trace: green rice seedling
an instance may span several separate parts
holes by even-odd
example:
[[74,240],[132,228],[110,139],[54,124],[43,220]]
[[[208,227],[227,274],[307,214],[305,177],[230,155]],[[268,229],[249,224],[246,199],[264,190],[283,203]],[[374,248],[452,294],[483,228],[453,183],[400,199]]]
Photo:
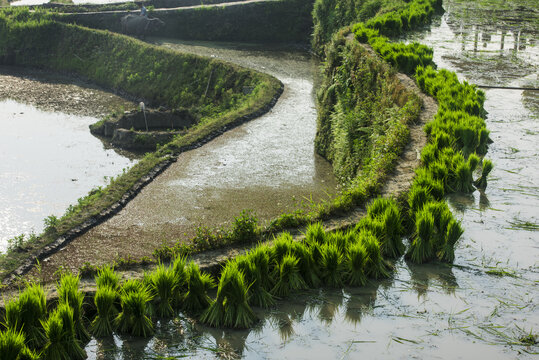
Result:
[[408,256],[412,261],[412,262],[420,264],[428,261],[433,258],[434,252],[432,239],[434,235],[435,226],[435,221],[431,212],[427,210],[421,210],[416,215],[416,230],[414,239],[412,242],[408,252]]
[[66,351],[70,359],[75,360],[79,360],[86,359],[87,357],[86,353],[81,346],[81,343],[76,334],[74,313],[73,308],[66,303],[60,303],[56,309],[57,316],[62,319],[62,323],[63,333],[64,338],[63,343]]
[[306,289],[307,285],[301,275],[298,267],[299,260],[291,254],[288,254],[284,256],[276,270],[276,274],[277,282],[271,292],[276,296],[280,297],[284,297],[289,295],[291,291],[295,290]]
[[238,268],[236,262],[228,262],[222,270],[216,298],[202,316],[201,320],[211,326],[218,327],[248,328],[256,321],[256,317],[252,311],[248,304],[248,292],[249,288],[245,281],[243,273]]
[[363,243],[357,242],[359,243],[351,243],[348,249],[346,258],[344,262],[345,273],[344,277],[347,284],[353,286],[362,286],[366,284],[367,278],[365,274],[366,268],[368,262],[367,253],[365,247]]
[[445,262],[449,263],[453,263],[455,257],[454,253],[454,249],[457,242],[460,238],[464,231],[457,220],[451,219],[447,226],[445,241],[441,249],[437,254],[439,260]]
[[13,360],[17,359],[22,352],[25,347],[26,347],[24,334],[20,331],[16,331],[13,329],[8,329],[5,331],[0,332],[0,360]]
[[94,297],[94,301],[97,311],[97,315],[91,323],[90,330],[96,337],[103,337],[111,335],[113,331],[113,322],[119,311],[116,309],[115,302],[118,296],[117,291],[107,286],[102,287],[98,287]]
[[288,254],[292,251],[292,247],[294,242],[292,236],[288,233],[282,233],[276,238],[274,240],[273,246],[270,248],[271,252],[270,251],[271,261],[275,264],[279,264],[284,256]]
[[73,311],[69,305],[65,304],[60,304],[49,316],[46,321],[42,321],[47,340],[42,353],[43,358],[48,360],[65,359],[69,360],[82,359],[86,359],[86,353],[82,348],[78,339],[76,339],[74,326]]
[[470,169],[471,172],[474,172],[481,160],[480,158],[477,154],[473,153],[469,155],[468,160],[468,165]]
[[173,298],[172,304],[176,309],[181,308],[185,292],[187,291],[187,272],[186,265],[187,263],[185,257],[179,256],[174,259],[172,267],[174,273],[175,285],[172,298]]
[[121,293],[126,293],[139,291],[143,289],[145,287],[142,281],[135,279],[128,279],[122,283],[120,290]]
[[117,290],[119,287],[120,278],[118,274],[114,272],[114,268],[107,265],[105,265],[98,270],[95,279],[97,287],[109,287],[115,290]]
[[192,261],[191,261],[187,267],[187,284],[188,286],[183,303],[186,310],[194,312],[198,312],[209,307],[211,300],[207,294],[208,290],[216,286],[215,285],[210,274],[205,273],[201,273],[199,266]]
[[382,256],[380,245],[377,239],[371,232],[367,231],[362,231],[359,235],[359,242],[364,246],[367,256],[367,262],[365,268],[366,269],[365,273],[367,277],[371,277],[377,279],[385,278],[389,276],[389,273],[384,260]]
[[489,131],[485,128],[483,128],[479,130],[479,143],[477,147],[476,152],[480,155],[484,155],[487,153],[488,149],[488,145],[491,140],[490,141],[489,135]]
[[321,278],[324,284],[331,287],[338,287],[342,286],[343,282],[342,280],[344,267],[343,264],[343,256],[337,244],[327,243],[322,246],[322,259],[320,267],[321,273]]
[[439,150],[435,144],[427,144],[423,149],[421,153],[421,161],[425,166],[429,166],[432,163],[438,158],[438,154]]
[[394,205],[394,201],[393,200],[389,198],[378,197],[372,201],[367,207],[367,215],[372,218],[376,218],[382,215],[388,207],[392,207]]
[[262,278],[268,275],[261,272],[251,258],[249,254],[235,258],[236,265],[240,271],[244,274],[244,278],[249,287],[248,298],[249,304],[267,308],[274,304],[274,299],[267,289],[262,286]]
[[466,162],[462,161],[456,166],[455,171],[455,178],[452,187],[454,191],[458,192],[469,193],[474,191],[472,173],[470,167]]
[[83,322],[83,310],[84,294],[79,289],[80,277],[69,273],[62,275],[60,281],[57,285],[57,290],[59,298],[59,303],[64,303],[69,305],[73,310],[73,314],[75,321],[75,331],[77,338],[83,343],[90,341],[90,336]]
[[318,223],[313,223],[308,225],[305,233],[305,238],[308,243],[315,242],[319,244],[323,244],[326,240],[326,234],[321,223],[317,222]]
[[156,311],[158,316],[162,318],[168,318],[173,316],[174,312],[172,306],[173,294],[176,286],[175,275],[172,267],[166,267],[162,264],[159,264],[153,272],[149,274],[149,287],[152,293],[153,299],[156,304]]
[[41,355],[39,352],[35,352],[31,350],[27,347],[25,346],[19,354],[19,358],[18,356],[17,360],[37,360],[41,359]]
[[479,143],[479,138],[474,128],[469,127],[468,124],[464,124],[456,126],[455,133],[457,137],[457,142],[464,156],[467,157],[474,152],[477,147]]
[[66,339],[66,333],[63,326],[63,321],[56,310],[49,315],[47,320],[43,322],[43,326],[46,336],[46,343],[43,349],[42,354],[43,358],[49,360],[70,360],[70,358],[65,345]]
[[436,181],[440,181],[444,188],[444,191],[447,187],[447,183],[448,175],[449,172],[447,167],[446,164],[441,161],[435,161],[429,164],[428,171],[434,180],[435,179]]
[[358,223],[355,228],[355,233],[359,233],[363,231],[367,231],[373,234],[378,240],[383,240],[385,233],[384,225],[380,218],[372,218],[367,216],[361,219]]
[[408,203],[410,210],[410,215],[412,216],[420,210],[424,205],[426,203],[433,200],[432,196],[429,189],[421,186],[417,186],[414,184],[411,188],[408,195]]
[[493,163],[489,160],[484,160],[483,163],[482,168],[482,172],[481,176],[478,180],[474,182],[474,184],[478,189],[485,190],[487,186],[487,177],[492,170],[493,166]]
[[320,286],[321,282],[319,276],[319,267],[315,261],[312,254],[312,249],[303,242],[298,242],[293,244],[293,254],[298,260],[298,265],[300,273],[303,278],[308,285],[313,288]]
[[404,254],[405,249],[402,238],[404,231],[400,214],[399,208],[395,204],[386,209],[381,218],[381,223],[383,224],[384,232],[383,240],[380,242],[382,254],[385,256],[395,259]]
[[147,305],[152,299],[152,293],[138,281],[138,285],[128,280],[124,285],[121,291],[120,298],[122,311],[118,315],[114,321],[114,326],[122,333],[129,333],[135,336],[140,336],[145,337],[150,336],[153,332],[153,325],[147,314]]
[[45,318],[46,312],[46,300],[43,288],[37,284],[29,284],[22,293],[20,293],[18,299],[12,299],[5,304],[5,323],[6,328],[16,331],[21,331],[24,335],[27,346],[31,349],[37,349],[41,347],[45,341],[45,336],[41,324],[41,320]]
[[260,283],[260,288],[264,289],[268,291],[271,289],[274,283],[274,280],[271,275],[270,262],[270,249],[266,244],[260,244],[252,250],[248,252],[247,256],[255,268],[258,273],[258,279]]
[[349,238],[349,237],[345,235],[346,234],[341,231],[334,231],[336,232],[328,233],[327,235],[327,239],[325,244],[324,245],[328,244],[332,244],[336,245],[338,249],[341,253],[344,252],[347,247],[347,242]]
[[440,180],[435,179],[432,172],[428,168],[421,167],[415,171],[416,174],[414,178],[414,185],[422,187],[428,189],[429,193],[434,199],[439,200],[443,199],[445,194],[444,183]]

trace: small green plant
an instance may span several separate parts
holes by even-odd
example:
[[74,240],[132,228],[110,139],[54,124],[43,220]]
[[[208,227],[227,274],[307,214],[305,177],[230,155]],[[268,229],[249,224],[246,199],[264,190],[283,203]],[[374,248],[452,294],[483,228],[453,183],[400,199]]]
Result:
[[46,299],[43,287],[37,284],[28,284],[24,291],[20,293],[18,298],[9,300],[5,306],[5,319],[4,323],[7,328],[24,334],[26,345],[31,349],[38,349],[45,343],[45,337],[41,324],[41,320],[45,318],[46,312]]
[[388,269],[382,256],[380,245],[378,241],[374,235],[371,232],[363,230],[358,235],[358,241],[364,246],[367,256],[367,262],[365,268],[366,269],[365,273],[367,277],[371,277],[375,279],[387,278],[389,275]]
[[193,312],[199,312],[209,307],[211,300],[206,292],[215,286],[210,274],[201,273],[199,266],[192,261],[188,265],[186,270],[187,278],[187,290],[183,301],[183,305],[186,310]]
[[365,247],[362,243],[358,242],[356,243],[350,244],[347,252],[347,256],[344,263],[345,269],[345,273],[344,277],[347,284],[353,286],[362,286],[366,284],[367,278],[365,273],[368,261],[367,254]]
[[59,304],[57,308],[51,313],[46,321],[43,321],[43,326],[47,339],[47,341],[43,349],[43,357],[48,360],[59,359],[81,360],[87,357],[86,352],[82,349],[80,341],[76,338],[75,329],[75,322],[73,316],[73,309],[67,304]]
[[336,244],[327,243],[322,246],[322,255],[320,267],[321,273],[321,278],[324,284],[331,287],[338,287],[342,286],[343,282],[342,280],[343,276],[343,258],[342,253],[339,248]]
[[251,211],[243,210],[238,217],[235,217],[232,229],[229,235],[230,241],[233,243],[240,243],[251,242],[255,241],[258,237],[258,220],[255,214]]
[[92,322],[90,328],[91,332],[97,337],[103,337],[111,335],[113,331],[113,322],[118,313],[115,304],[118,297],[118,294],[116,290],[107,286],[98,287],[95,294],[94,301],[97,311],[97,315]]
[[118,274],[114,272],[114,268],[106,265],[97,270],[97,274],[95,278],[96,284],[98,288],[108,287],[116,291],[119,287],[120,278]]
[[153,324],[151,320],[147,315],[147,305],[152,299],[151,293],[147,287],[140,282],[132,280],[134,281],[126,281],[123,286],[120,293],[121,311],[116,318],[114,322],[115,328],[121,333],[127,333],[136,336],[148,337],[153,334]]
[[187,290],[188,284],[188,275],[186,267],[186,260],[184,256],[177,256],[172,263],[172,268],[174,275],[174,279],[175,283],[174,290],[172,296],[172,303],[175,308],[179,309],[183,304],[183,300],[184,294]]
[[289,295],[291,291],[309,288],[301,275],[298,265],[299,261],[293,254],[288,254],[283,257],[278,265],[275,269],[273,275],[277,282],[271,292],[271,293],[278,297],[284,297]]
[[23,351],[26,347],[24,334],[20,331],[16,331],[12,329],[7,329],[7,330],[0,332],[0,360],[15,360],[20,359],[19,356]]
[[59,298],[59,304],[66,304],[72,308],[73,312],[73,317],[75,322],[74,327],[77,339],[84,343],[88,342],[90,340],[90,336],[84,325],[83,310],[84,294],[79,289],[80,277],[67,273],[62,276],[59,283],[57,285],[57,290]]
[[156,303],[157,315],[162,318],[168,318],[173,316],[174,312],[172,306],[174,292],[177,285],[174,271],[172,267],[166,267],[162,264],[159,264],[155,270],[150,275],[150,286],[153,298]]

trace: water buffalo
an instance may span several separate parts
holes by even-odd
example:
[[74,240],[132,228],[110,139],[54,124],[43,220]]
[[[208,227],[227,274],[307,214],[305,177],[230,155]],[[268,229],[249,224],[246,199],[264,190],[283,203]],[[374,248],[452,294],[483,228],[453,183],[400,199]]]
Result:
[[165,25],[163,21],[157,18],[148,18],[144,16],[130,14],[121,18],[122,32],[125,34],[139,36],[143,38],[148,35],[157,30]]

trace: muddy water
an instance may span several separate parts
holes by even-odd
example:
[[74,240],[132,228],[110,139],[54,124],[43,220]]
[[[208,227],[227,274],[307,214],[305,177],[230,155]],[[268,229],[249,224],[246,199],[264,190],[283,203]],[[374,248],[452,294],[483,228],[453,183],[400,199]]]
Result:
[[101,141],[90,134],[88,126],[116,106],[133,107],[130,102],[94,87],[62,77],[36,71],[11,68],[0,68],[0,165],[0,251],[5,251],[8,239],[23,233],[40,233],[43,227],[43,219],[50,215],[61,216],[70,204],[75,204],[78,198],[84,196],[93,188],[107,183],[106,177],[115,176],[132,165],[133,161],[111,149],[106,149]]
[[[488,127],[494,141],[487,155],[495,164],[486,193],[451,197],[448,201],[466,230],[457,249],[455,266],[451,267],[436,264],[417,266],[398,261],[393,279],[374,283],[364,288],[307,292],[279,304],[273,310],[258,313],[262,321],[250,331],[215,330],[201,326],[182,316],[166,324],[160,325],[156,337],[146,341],[117,337],[104,341],[92,341],[87,348],[90,358],[114,359],[161,358],[168,356],[196,358],[347,359],[367,358],[386,359],[531,359],[539,350],[537,345],[528,347],[517,344],[522,336],[539,333],[539,235],[538,231],[539,177],[537,165],[539,137],[538,127],[539,97],[538,91],[487,90]],[[536,9],[492,11],[502,6],[509,7],[513,2],[480,2],[484,7],[470,8],[475,3],[467,2],[467,8],[453,1],[443,3],[447,11],[428,32],[416,34],[413,38],[434,47],[436,60],[440,67],[452,69],[462,78],[485,85],[537,86],[537,45],[533,40],[538,34],[525,29],[533,29],[538,17]],[[519,37],[522,45],[501,46],[501,33],[519,30],[513,25],[523,12],[528,15],[516,22],[522,26]],[[493,34],[482,51],[474,49],[475,29],[488,25]],[[488,275],[490,270],[505,271],[507,276]]]
[[[251,209],[262,222],[310,201],[323,199],[335,192],[337,186],[330,165],[315,154],[313,145],[316,127],[316,111],[313,96],[313,75],[316,65],[305,51],[290,49],[280,50],[222,44],[185,45],[156,39],[157,44],[175,49],[205,54],[265,71],[279,78],[285,85],[284,92],[273,109],[267,114],[226,133],[200,148],[181,154],[173,165],[149,185],[118,214],[73,242],[72,248],[88,247],[88,253],[94,253],[90,248],[97,240],[101,248],[111,249],[102,255],[109,258],[112,250],[122,256],[149,255],[162,241],[188,237],[193,234],[197,226],[203,225],[212,227],[229,226],[231,221],[244,209]],[[138,246],[133,248],[132,241],[135,237]],[[84,261],[97,260],[93,257]]]

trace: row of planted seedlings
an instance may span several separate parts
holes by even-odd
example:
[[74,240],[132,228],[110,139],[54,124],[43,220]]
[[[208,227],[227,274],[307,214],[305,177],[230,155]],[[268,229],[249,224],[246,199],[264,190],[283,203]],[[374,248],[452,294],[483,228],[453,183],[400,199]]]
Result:
[[377,198],[369,209],[368,217],[383,224],[376,233],[361,224],[344,232],[326,233],[319,223],[309,225],[302,241],[294,241],[290,234],[284,233],[275,238],[272,245],[260,244],[244,254],[226,262],[220,273],[216,296],[213,300],[207,293],[217,285],[211,275],[203,272],[194,262],[187,262],[186,257],[178,257],[168,265],[162,264],[139,280],[131,279],[120,282],[120,276],[109,266],[102,267],[95,276],[96,288],[91,311],[84,311],[85,294],[80,290],[80,277],[70,274],[63,274],[57,285],[58,301],[47,305],[45,291],[40,284],[28,284],[18,297],[7,300],[0,338],[0,359],[84,359],[86,355],[83,349],[91,334],[98,338],[108,336],[114,332],[146,337],[153,334],[155,320],[170,318],[183,311],[211,326],[220,327],[247,328],[257,321],[251,306],[269,307],[275,304],[275,300],[286,297],[293,291],[321,286],[338,287],[346,285],[355,286],[364,285],[369,278],[378,279],[389,275],[391,265],[382,256],[394,257],[403,251],[402,237],[403,231],[399,209],[394,201]]

